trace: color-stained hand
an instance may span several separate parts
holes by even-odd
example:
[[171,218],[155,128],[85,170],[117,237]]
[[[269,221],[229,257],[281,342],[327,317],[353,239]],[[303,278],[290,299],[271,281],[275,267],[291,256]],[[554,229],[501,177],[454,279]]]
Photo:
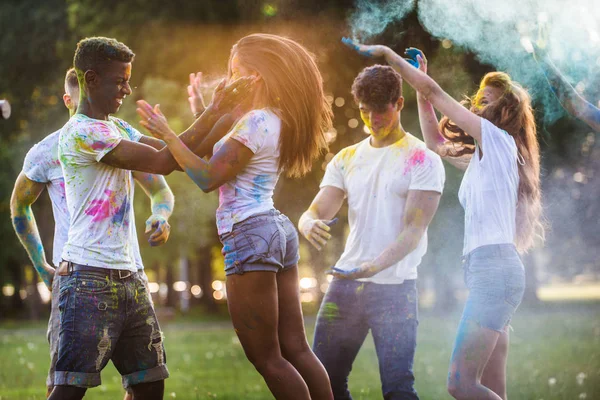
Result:
[[300,228],[302,234],[316,249],[320,251],[326,245],[328,240],[331,238],[331,234],[329,234],[330,226],[335,224],[337,222],[337,218],[331,220],[311,219],[307,220]]
[[409,63],[423,72],[427,74],[427,60],[423,52],[419,49],[412,47],[405,49],[405,54],[410,58],[406,59]]
[[202,113],[206,108],[204,100],[202,94],[201,90],[202,82],[202,72],[195,73],[190,73],[189,77],[190,83],[187,88],[188,94],[189,95],[188,100],[190,104],[190,110],[195,116]]
[[365,262],[367,263],[362,263],[360,267],[354,268],[350,270],[344,270],[336,268],[335,267],[328,271],[328,273],[339,279],[355,279],[368,278],[373,276],[379,272],[379,268],[375,265],[370,262]]
[[164,141],[168,136],[176,135],[169,126],[166,118],[160,110],[160,106],[158,103],[153,109],[145,100],[140,100],[136,102],[138,106],[136,110],[141,119],[140,124],[146,128],[153,136]]
[[381,45],[364,45],[357,42],[349,38],[344,37],[341,42],[353,50],[364,56],[371,57],[380,57],[385,56],[388,51],[391,51],[388,47]]
[[146,227],[145,232],[148,236],[148,241],[151,246],[159,246],[167,242],[170,234],[170,225],[167,220],[167,219],[160,215],[152,214],[146,222]]
[[55,268],[54,268],[47,263],[43,263],[45,264],[39,266],[35,266],[35,268],[38,272],[43,281],[46,285],[49,290],[52,291],[52,283],[54,278],[55,272]]

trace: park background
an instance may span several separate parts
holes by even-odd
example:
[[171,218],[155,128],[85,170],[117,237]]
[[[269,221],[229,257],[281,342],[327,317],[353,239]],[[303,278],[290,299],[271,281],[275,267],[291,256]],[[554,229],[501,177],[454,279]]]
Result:
[[[205,98],[208,102],[214,86],[225,75],[231,46],[247,33],[266,32],[288,36],[305,45],[316,56],[335,115],[334,129],[328,133],[330,150],[317,161],[308,177],[297,180],[280,179],[275,196],[275,205],[295,223],[316,194],[327,163],[341,149],[366,137],[349,89],[359,70],[378,61],[360,57],[339,43],[342,35],[388,45],[401,54],[409,45],[423,49],[429,60],[429,74],[457,100],[473,92],[484,73],[500,68],[528,87],[533,96],[541,150],[544,212],[550,228],[545,241],[524,257],[528,282],[525,299],[514,321],[509,366],[508,395],[517,399],[600,399],[600,259],[598,255],[600,240],[600,150],[597,134],[562,111],[528,50],[528,38],[534,39],[540,23],[550,24],[551,54],[580,93],[597,106],[600,98],[600,5],[591,1],[538,0],[477,2],[472,0],[366,1],[361,0],[185,1],[3,0],[0,4],[0,97],[11,101],[12,117],[0,121],[0,386],[0,399],[44,399],[44,379],[49,360],[44,326],[49,312],[49,294],[38,278],[11,227],[9,204],[12,189],[28,148],[66,123],[69,115],[62,102],[64,73],[71,65],[76,42],[86,36],[109,36],[124,42],[136,53],[131,84],[134,89],[117,115],[142,131],[135,110],[135,99],[160,104],[175,131],[182,131],[193,122],[187,99],[188,73],[202,71],[206,84]],[[136,193],[135,210],[142,255],[164,332],[171,377],[166,384],[166,398],[271,399],[264,382],[245,358],[227,317],[222,255],[215,227],[216,192],[204,195],[184,174],[174,173],[166,177],[176,197],[170,241],[160,248],[150,248],[143,234],[144,221],[150,215],[149,202],[141,190]],[[445,391],[445,377],[454,334],[466,294],[460,262],[463,233],[463,212],[456,197],[462,174],[446,164],[446,184],[440,207],[429,230],[429,250],[419,269],[420,327],[415,366],[416,386],[423,400],[449,398]],[[329,280],[324,272],[340,256],[348,230],[346,209],[342,209],[330,243],[319,253],[301,238],[300,283],[308,330],[311,337],[315,314]],[[350,385],[355,399],[381,399],[377,360],[369,337],[351,374]],[[52,251],[53,221],[49,197],[44,193],[33,207],[49,259]],[[104,371],[102,387],[88,391],[86,398],[120,398],[123,389],[112,365]],[[405,105],[401,120],[406,130],[421,138],[414,90],[404,84]]]

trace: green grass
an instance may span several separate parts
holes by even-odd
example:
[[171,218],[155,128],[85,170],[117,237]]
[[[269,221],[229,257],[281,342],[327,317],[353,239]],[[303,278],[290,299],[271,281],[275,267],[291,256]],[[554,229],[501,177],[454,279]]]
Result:
[[[513,323],[509,364],[508,394],[511,399],[541,400],[560,399],[600,399],[600,307],[597,303],[583,304],[554,305],[544,310],[520,310]],[[163,326],[171,376],[166,382],[166,399],[272,399],[261,378],[247,361],[228,321],[195,321],[185,318]],[[13,322],[0,324],[0,400],[27,399],[43,399],[45,394],[44,382],[49,359],[44,325],[40,323],[19,324]],[[424,313],[420,317],[418,344],[415,360],[416,387],[422,400],[450,399],[445,390],[445,381],[452,344],[459,314],[440,316]],[[381,399],[378,366],[372,339],[368,338],[357,359],[349,381],[354,399]],[[120,399],[123,393],[118,374],[110,363],[102,374],[103,386],[89,390],[85,399]],[[309,318],[307,326],[312,337],[313,319]]]

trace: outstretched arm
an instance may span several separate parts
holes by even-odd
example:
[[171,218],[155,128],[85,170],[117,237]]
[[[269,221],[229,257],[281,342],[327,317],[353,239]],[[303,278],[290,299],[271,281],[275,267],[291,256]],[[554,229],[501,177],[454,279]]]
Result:
[[174,206],[174,197],[172,192],[163,176],[139,172],[134,172],[133,176],[149,198],[151,202],[152,215],[146,221],[145,233],[150,234],[148,241],[151,246],[159,246],[163,244],[168,240],[170,232],[170,227],[168,220],[172,213]]
[[332,219],[339,211],[343,203],[345,195],[344,191],[334,186],[324,186],[318,193],[311,204],[308,210],[303,213],[299,220],[298,225],[299,230],[304,237],[319,251],[326,245],[331,236],[329,233]]
[[18,237],[25,249],[36,270],[50,291],[52,287],[52,280],[54,276],[54,268],[47,263],[45,252],[39,233],[34,215],[30,206],[34,203],[45,188],[45,184],[30,180],[23,172],[18,177],[15,184],[10,203],[12,223]]
[[595,131],[600,133],[600,109],[584,99],[567,80],[561,72],[546,54],[538,48],[538,52],[534,53],[535,59],[542,70],[552,90],[565,110],[573,116],[583,121]]
[[342,278],[357,279],[370,277],[394,265],[403,259],[417,247],[428,226],[436,212],[438,207],[441,193],[433,191],[409,190],[405,207],[403,228],[396,240],[371,262],[362,264],[361,266],[347,272],[341,272],[334,270],[333,275]]
[[[252,96],[253,84],[257,80],[253,77],[243,77],[225,87],[224,81],[217,87],[211,103],[198,119],[185,131],[180,136],[180,140],[189,148],[208,154],[213,147],[209,144],[216,142],[218,136],[222,137],[227,129],[227,121],[232,122],[240,112],[239,104],[246,105],[248,98]],[[178,164],[165,146],[161,146],[163,142],[153,139],[142,139],[141,143],[123,140],[112,150],[102,158],[102,162],[114,167],[156,174],[167,175],[177,168]],[[141,122],[146,127],[149,122],[147,118]],[[158,108],[156,107],[146,112],[158,112]],[[228,117],[224,118],[226,114],[232,114]]]
[[468,110],[444,91],[435,81],[426,74],[415,68],[407,61],[394,52],[389,48],[385,46],[377,45],[368,46],[357,43],[344,37],[343,41],[346,45],[360,54],[371,57],[385,57],[386,61],[397,71],[399,72],[403,79],[432,104],[435,108],[448,117],[457,125],[476,140],[481,142],[481,118]]
[[[445,145],[447,141],[443,136],[439,129],[439,123],[434,108],[430,102],[421,92],[417,92],[417,99],[419,118],[421,128],[424,140],[428,148],[436,153],[452,165],[461,170],[467,170],[468,162],[465,163],[463,158],[447,156],[445,151],[443,151]],[[427,75],[427,59],[421,50],[414,48],[409,48],[405,53],[416,61],[418,69]]]
[[152,134],[165,142],[167,147],[177,162],[193,181],[205,192],[210,192],[233,178],[243,170],[249,162],[253,155],[252,151],[238,140],[228,139],[208,162],[195,154],[186,145],[170,128],[165,117],[156,106],[153,110],[145,101],[138,101],[138,113],[147,121],[144,125]]

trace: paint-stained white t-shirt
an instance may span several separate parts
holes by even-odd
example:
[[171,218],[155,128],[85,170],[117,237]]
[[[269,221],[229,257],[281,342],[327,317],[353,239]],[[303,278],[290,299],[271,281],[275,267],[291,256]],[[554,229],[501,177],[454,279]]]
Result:
[[111,116],[108,121],[93,119],[81,114],[75,114],[62,129],[59,138],[58,154],[63,171],[68,209],[71,217],[68,238],[62,253],[63,259],[80,264],[103,268],[136,270],[136,249],[139,249],[134,223],[133,206],[134,184],[131,171],[112,167],[101,162],[102,158],[112,150],[123,140],[139,141],[143,135],[125,122]]
[[69,213],[67,207],[63,176],[57,152],[58,148],[58,140],[60,131],[56,131],[45,138],[30,149],[25,158],[22,172],[32,181],[45,184],[51,200],[53,213],[55,224],[52,261],[56,267],[60,263],[62,249],[67,240],[69,224]]
[[268,109],[260,109],[251,111],[241,118],[229,133],[213,146],[213,155],[219,150],[227,140],[232,139],[241,143],[254,153],[246,168],[234,178],[220,187],[219,192],[219,205],[216,215],[218,234],[230,232],[234,224],[242,221],[251,216],[274,208],[273,197],[273,192],[279,177],[279,141],[281,126],[281,120],[274,112]]
[[[458,193],[460,202],[465,211],[465,236],[463,254],[467,254],[478,247],[485,245],[514,243],[516,232],[516,213],[519,179],[517,160],[517,148],[514,138],[506,132],[500,129],[487,120],[481,118],[481,141],[476,148],[464,176]],[[480,145],[483,151],[483,156],[480,160]]]
[[[328,165],[320,187],[331,186],[344,190],[348,201],[348,214],[350,230],[343,253],[336,264],[336,269],[349,270],[358,267],[365,262],[371,262],[396,241],[403,228],[403,219],[407,197],[409,190],[433,191],[442,193],[445,180],[445,171],[440,157],[428,149],[423,142],[407,132],[402,139],[391,145],[381,148],[371,147],[370,137],[354,145],[341,150]],[[417,268],[427,248],[427,234],[426,231],[416,248],[396,264],[369,278],[359,279],[361,281],[383,284],[401,284],[405,279],[417,279]]]

